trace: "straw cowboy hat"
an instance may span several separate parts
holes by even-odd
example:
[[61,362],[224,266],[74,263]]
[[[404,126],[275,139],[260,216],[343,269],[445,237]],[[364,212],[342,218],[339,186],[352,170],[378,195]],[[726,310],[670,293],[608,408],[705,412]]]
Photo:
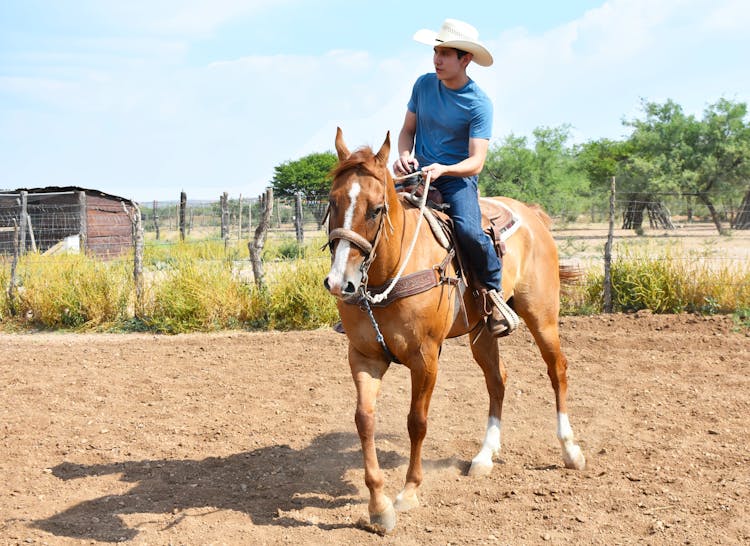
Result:
[[493,64],[493,59],[490,53],[478,40],[478,32],[476,28],[465,22],[453,19],[446,19],[441,27],[440,31],[436,32],[426,29],[420,30],[414,34],[413,39],[418,42],[433,46],[449,47],[472,53],[473,57],[473,61],[482,66],[489,66]]

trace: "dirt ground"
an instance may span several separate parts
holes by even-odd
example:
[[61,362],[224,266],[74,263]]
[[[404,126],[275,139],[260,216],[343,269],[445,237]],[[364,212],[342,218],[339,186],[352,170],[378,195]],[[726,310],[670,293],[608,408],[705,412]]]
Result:
[[[480,371],[470,358],[466,337],[446,342],[423,454],[426,468],[420,507],[400,515],[396,531],[384,537],[366,531],[360,521],[367,512],[361,457],[353,419],[354,389],[347,369],[345,337],[331,331],[165,336],[40,334],[0,335],[0,482],[0,544],[97,544],[119,542],[154,545],[253,544],[733,544],[750,542],[750,428],[750,338],[726,317],[636,315],[562,318],[562,335],[570,362],[570,418],[589,465],[584,471],[564,470],[555,433],[554,400],[543,364],[525,327],[501,342],[509,374],[501,456],[490,477],[467,477],[468,463],[480,448],[488,403]],[[379,454],[391,496],[401,490],[408,456],[408,373],[394,364],[384,381],[378,408]]]

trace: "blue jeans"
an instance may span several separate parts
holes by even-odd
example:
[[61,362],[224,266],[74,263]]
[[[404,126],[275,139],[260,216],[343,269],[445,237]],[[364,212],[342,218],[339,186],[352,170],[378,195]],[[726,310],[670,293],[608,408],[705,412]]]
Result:
[[455,234],[460,251],[466,263],[472,270],[475,284],[500,291],[502,287],[502,264],[496,253],[493,242],[488,234],[483,231],[481,213],[479,205],[477,189],[477,176],[462,178],[444,176],[440,178],[432,185],[441,192],[444,202],[450,205],[446,212],[453,220]]

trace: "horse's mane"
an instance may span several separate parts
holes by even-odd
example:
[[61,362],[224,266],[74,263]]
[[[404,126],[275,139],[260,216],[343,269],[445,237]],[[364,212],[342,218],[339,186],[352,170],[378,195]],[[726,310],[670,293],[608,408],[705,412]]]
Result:
[[364,146],[354,151],[347,159],[341,160],[331,171],[330,175],[334,179],[343,173],[350,170],[355,170],[361,174],[365,174],[375,178],[379,178],[381,174],[377,172],[374,160],[375,155],[370,147]]

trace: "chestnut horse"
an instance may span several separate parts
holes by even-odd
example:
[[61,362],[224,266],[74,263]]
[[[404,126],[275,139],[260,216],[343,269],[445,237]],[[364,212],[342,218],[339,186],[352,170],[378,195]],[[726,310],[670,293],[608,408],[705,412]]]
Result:
[[[333,172],[329,213],[329,242],[333,263],[323,285],[335,296],[342,324],[349,341],[348,358],[357,394],[355,421],[362,445],[366,485],[370,491],[369,508],[370,522],[389,531],[396,525],[396,510],[407,510],[418,505],[417,490],[422,481],[421,447],[426,434],[428,410],[437,375],[440,350],[444,339],[469,334],[472,355],[483,371],[489,398],[489,415],[482,447],[471,463],[469,475],[488,475],[501,446],[501,415],[507,374],[499,354],[498,341],[490,335],[470,290],[460,291],[456,272],[447,250],[438,242],[428,223],[420,221],[420,208],[403,204],[387,166],[390,147],[389,134],[376,154],[367,146],[350,153],[338,128],[335,143],[339,161]],[[555,395],[557,415],[557,434],[566,468],[583,469],[586,461],[574,438],[567,414],[567,361],[561,350],[558,328],[560,282],[573,274],[559,266],[556,246],[549,230],[549,216],[512,199],[498,198],[520,217],[520,227],[506,242],[507,253],[503,257],[503,293],[513,296],[515,309],[528,327],[541,351]],[[377,459],[374,435],[376,401],[382,378],[392,361],[404,364],[411,372],[411,401],[407,424],[411,443],[410,458],[404,487],[393,503],[384,492],[384,478]],[[435,282],[378,306],[367,287],[387,286],[396,278],[426,279],[431,271]]]

